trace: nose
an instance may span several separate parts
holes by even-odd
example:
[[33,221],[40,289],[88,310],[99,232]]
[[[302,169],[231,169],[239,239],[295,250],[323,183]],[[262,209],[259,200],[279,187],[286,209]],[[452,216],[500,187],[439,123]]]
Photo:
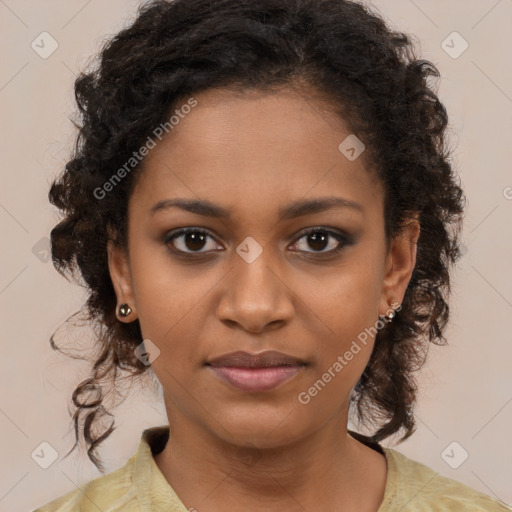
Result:
[[219,319],[230,327],[237,325],[249,332],[258,333],[289,323],[294,314],[293,295],[290,283],[285,282],[282,271],[280,272],[278,264],[272,264],[271,259],[265,256],[265,250],[257,259],[249,263],[240,258],[234,265],[234,269],[229,273],[225,281],[225,290],[219,302],[217,313]]

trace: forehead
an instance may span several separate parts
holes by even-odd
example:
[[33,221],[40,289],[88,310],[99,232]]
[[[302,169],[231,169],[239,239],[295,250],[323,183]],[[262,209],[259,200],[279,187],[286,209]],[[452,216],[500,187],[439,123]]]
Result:
[[339,147],[352,134],[349,126],[331,104],[320,97],[286,89],[271,93],[247,91],[237,92],[219,89],[193,95],[198,104],[180,116],[179,121],[145,157],[142,173],[134,192],[138,201],[149,207],[156,202],[174,197],[203,198],[230,208],[238,208],[242,203],[249,212],[251,205],[259,211],[287,204],[300,198],[337,195],[376,208],[382,207],[382,186],[365,165],[366,159],[364,153],[354,160],[349,160]]

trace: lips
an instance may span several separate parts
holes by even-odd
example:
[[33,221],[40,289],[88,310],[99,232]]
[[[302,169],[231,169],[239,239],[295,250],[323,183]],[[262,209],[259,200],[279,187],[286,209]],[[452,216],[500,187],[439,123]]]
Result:
[[259,368],[264,368],[280,366],[294,366],[306,364],[305,362],[298,358],[274,350],[264,352],[257,354],[253,354],[243,351],[232,352],[210,360],[207,364],[212,366],[219,367]]
[[257,354],[253,354],[242,351],[237,351],[212,359],[206,363],[213,373],[223,381],[239,389],[249,392],[259,392],[271,390],[288,381],[296,375],[306,366],[305,362],[298,358],[276,351],[268,351]]

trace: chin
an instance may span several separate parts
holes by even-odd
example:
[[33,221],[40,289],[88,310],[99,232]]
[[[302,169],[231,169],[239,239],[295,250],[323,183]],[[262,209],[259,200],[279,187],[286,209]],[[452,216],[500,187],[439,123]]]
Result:
[[290,444],[314,432],[320,425],[302,424],[296,414],[290,412],[290,407],[278,410],[274,409],[270,411],[266,408],[258,412],[254,408],[250,411],[243,411],[231,409],[230,413],[218,415],[223,418],[220,424],[216,422],[210,425],[215,431],[218,437],[229,443],[239,446],[254,446],[255,448],[266,449],[276,448]]

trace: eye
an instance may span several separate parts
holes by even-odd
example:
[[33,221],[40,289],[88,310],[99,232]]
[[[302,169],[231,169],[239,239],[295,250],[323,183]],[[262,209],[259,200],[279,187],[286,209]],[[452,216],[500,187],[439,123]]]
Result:
[[[199,228],[183,228],[178,231],[169,233],[165,238],[164,243],[169,246],[170,250],[178,254],[205,254],[212,251],[224,249],[207,231]],[[352,238],[348,235],[324,228],[314,228],[302,233],[299,239],[291,246],[294,250],[297,249],[301,252],[309,252],[323,254],[331,253],[334,254],[342,250],[344,247],[353,243]],[[312,252],[302,248],[299,242],[303,239],[307,240],[303,245],[308,245],[314,249]],[[208,239],[212,240],[208,248]]]
[[[219,245],[208,232],[197,228],[184,228],[177,232],[169,234],[165,239],[165,244],[174,246],[169,248],[175,252],[190,253],[188,254],[208,252],[217,248],[219,248]],[[213,242],[204,252],[199,249],[203,249],[207,243],[209,237]]]
[[[291,246],[295,248],[299,247],[300,252],[304,249],[300,249],[299,241],[306,238],[306,242],[301,246],[308,245],[314,249],[313,251],[305,250],[305,252],[322,253],[335,253],[342,250],[347,245],[353,244],[349,236],[324,228],[315,228],[303,233],[302,236]],[[329,243],[329,238],[332,241]]]

